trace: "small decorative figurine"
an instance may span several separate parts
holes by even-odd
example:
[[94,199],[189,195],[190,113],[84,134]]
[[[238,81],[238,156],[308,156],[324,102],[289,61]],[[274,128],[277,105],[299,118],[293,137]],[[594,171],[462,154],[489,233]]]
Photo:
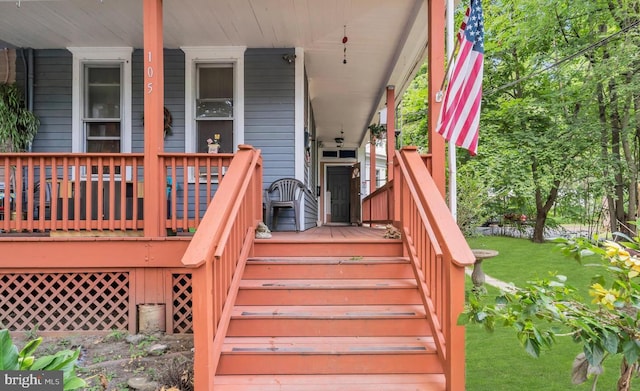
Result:
[[219,145],[220,134],[214,134],[214,139],[209,138],[208,140],[207,138],[207,149],[208,153],[217,153],[219,152],[220,144]]

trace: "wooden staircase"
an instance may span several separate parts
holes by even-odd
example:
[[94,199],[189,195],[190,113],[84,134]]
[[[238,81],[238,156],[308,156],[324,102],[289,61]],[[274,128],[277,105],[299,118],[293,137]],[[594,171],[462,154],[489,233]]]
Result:
[[215,377],[215,390],[288,390],[292,391],[333,390],[445,390],[445,379],[418,290],[412,267],[408,260],[399,256],[371,256],[372,244],[340,243],[352,256],[334,255],[312,256],[319,253],[317,245],[302,246],[298,242],[295,253],[306,255],[281,257],[256,251],[257,256],[248,260],[235,302]]

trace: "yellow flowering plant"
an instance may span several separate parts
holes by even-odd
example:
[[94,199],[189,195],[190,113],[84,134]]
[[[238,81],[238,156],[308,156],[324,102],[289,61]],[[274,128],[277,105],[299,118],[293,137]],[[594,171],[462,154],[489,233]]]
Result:
[[514,328],[520,342],[527,352],[535,357],[539,357],[542,347],[553,347],[557,337],[569,336],[577,343],[582,344],[582,353],[577,355],[571,379],[577,384],[586,382],[592,374],[592,390],[596,389],[598,375],[602,372],[602,362],[607,359],[617,358],[621,360],[621,370],[618,381],[618,391],[630,391],[633,375],[639,373],[640,366],[640,237],[631,238],[622,234],[615,234],[617,241],[579,238],[557,240],[559,249],[566,255],[572,257],[582,264],[583,254],[597,254],[604,260],[601,265],[605,272],[594,277],[588,291],[593,301],[585,302],[567,282],[566,276],[553,275],[549,278],[533,281],[526,287],[503,292],[492,303],[482,298],[483,292],[471,291],[465,309],[459,318],[458,324],[479,323],[491,332],[499,324]]

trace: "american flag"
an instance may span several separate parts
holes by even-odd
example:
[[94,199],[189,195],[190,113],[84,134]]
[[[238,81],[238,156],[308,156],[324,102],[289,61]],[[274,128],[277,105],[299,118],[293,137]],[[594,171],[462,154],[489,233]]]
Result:
[[460,46],[448,84],[441,110],[436,130],[440,134],[448,141],[454,141],[455,145],[468,149],[471,155],[476,155],[477,151],[478,137],[482,91],[483,63],[484,55],[484,21],[481,0],[471,0],[458,35]]

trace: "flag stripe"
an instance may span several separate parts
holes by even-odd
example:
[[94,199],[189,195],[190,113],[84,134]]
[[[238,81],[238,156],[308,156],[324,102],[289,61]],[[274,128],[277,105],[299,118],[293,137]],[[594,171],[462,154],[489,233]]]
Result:
[[484,51],[483,17],[482,12],[481,0],[470,0],[470,4],[466,11],[458,36],[460,47],[452,70],[438,120],[436,131],[449,141],[453,141],[456,145],[466,148],[473,155],[477,154],[478,134],[482,93],[482,86]]

